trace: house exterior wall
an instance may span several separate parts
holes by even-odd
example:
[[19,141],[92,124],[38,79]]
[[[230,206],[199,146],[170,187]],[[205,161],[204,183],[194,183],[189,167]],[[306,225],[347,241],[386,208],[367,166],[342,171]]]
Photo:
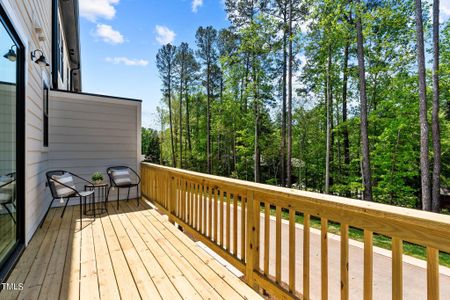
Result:
[[[25,159],[25,242],[28,243],[45,215],[51,200],[46,183],[45,172],[55,168],[64,168],[87,177],[95,170],[101,171],[112,164],[122,163],[138,168],[137,160],[140,155],[140,102],[123,101],[106,98],[57,92],[51,92],[49,103],[50,138],[48,147],[43,146],[43,91],[44,85],[52,89],[51,66],[43,69],[32,61],[30,55],[35,49],[41,49],[49,63],[52,63],[52,0],[0,0],[2,6],[25,47],[25,157],[16,159]],[[58,89],[69,89],[70,67],[67,46],[64,42],[64,82],[58,77]],[[62,37],[65,42],[67,37],[62,32]]]
[[[139,101],[108,97],[97,95],[70,93],[58,91],[50,91],[49,105],[49,156],[48,167],[53,170],[60,169],[69,171],[89,180],[94,172],[102,172],[106,183],[108,179],[106,172],[107,167],[121,165],[128,166],[139,172],[139,165],[141,158],[141,102]],[[132,190],[130,196],[136,197],[136,190]],[[116,199],[115,191],[110,199]],[[124,189],[121,198],[127,195]],[[71,200],[71,204],[77,204],[76,200]],[[50,197],[49,191],[47,190],[48,197]]]

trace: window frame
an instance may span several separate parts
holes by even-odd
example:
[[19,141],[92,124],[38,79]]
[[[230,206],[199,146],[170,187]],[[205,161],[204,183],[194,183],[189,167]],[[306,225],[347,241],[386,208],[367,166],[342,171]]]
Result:
[[48,85],[44,81],[43,92],[43,147],[48,148],[49,144],[49,89]]

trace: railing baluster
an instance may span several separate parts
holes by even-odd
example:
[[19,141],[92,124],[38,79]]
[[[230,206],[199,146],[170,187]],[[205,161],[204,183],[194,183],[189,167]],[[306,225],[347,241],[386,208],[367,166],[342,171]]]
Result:
[[305,300],[309,300],[310,288],[310,215],[308,214],[304,214],[303,231],[303,295]]
[[212,224],[212,220],[213,214],[212,210],[213,196],[213,187],[209,186],[211,187],[208,187],[208,236],[211,240],[212,238],[213,231]]
[[230,253],[231,249],[230,243],[231,237],[230,239],[231,233],[231,206],[230,204],[231,200],[230,198],[231,196],[229,192],[226,192],[226,208],[227,212],[226,217],[226,248]]
[[224,194],[223,190],[221,190],[219,195],[220,209],[220,246],[224,247]]
[[346,224],[342,224],[340,229],[341,233],[340,254],[341,258],[340,259],[341,284],[341,300],[345,300],[349,298],[349,272],[348,267],[349,269],[348,253],[349,255],[348,234],[349,226]]
[[199,184],[199,232],[203,234],[203,222],[204,224],[203,209],[204,205],[203,204],[203,185],[201,184]]
[[276,260],[275,264],[276,274],[276,281],[277,283],[281,283],[281,207],[277,205],[276,210],[276,243],[275,256]]
[[372,300],[373,294],[373,232],[364,229],[364,300]]
[[325,218],[321,218],[321,299],[326,300],[324,299],[328,299],[328,235],[328,220]]
[[238,234],[238,226],[237,228],[238,220],[238,196],[237,194],[233,194],[233,253],[237,258],[237,252],[238,246],[237,248]]
[[245,258],[246,238],[246,214],[247,198],[242,196],[241,199],[241,227],[240,225],[241,231],[241,246],[240,257],[243,262]]
[[177,204],[178,210],[178,217],[181,218],[182,218],[182,212],[183,214],[182,205],[182,178],[178,178],[177,185],[178,183],[178,206]]
[[259,200],[256,200],[254,204],[254,216],[255,236],[256,234],[255,240],[255,244],[256,250],[255,248],[256,256],[257,256],[255,260],[254,266],[256,270],[260,271],[260,220],[260,210],[261,204]]
[[188,206],[187,211],[188,216],[187,221],[187,222],[191,227],[192,225],[192,209],[191,192],[191,184],[190,180],[187,180],[186,188],[187,206]]
[[203,199],[203,227],[204,235],[206,235],[207,237],[208,225],[208,221],[207,223],[208,217],[208,186],[204,185],[203,187],[203,191],[202,195]]
[[264,218],[264,223],[265,221],[264,228],[264,273],[267,277],[269,274],[269,262],[270,256],[269,251],[270,247],[270,204],[267,202],[264,203],[265,208],[264,213],[265,211]]
[[439,250],[435,249],[436,248],[427,247],[427,295],[429,300],[439,300]]
[[402,271],[402,255],[403,249],[402,240],[396,237],[392,237],[392,299],[401,300],[403,296],[403,287],[402,278],[403,280]]
[[192,182],[191,181],[189,187],[190,205],[191,206],[190,213],[190,223],[192,227],[194,224],[195,208],[194,210],[195,205],[194,198],[194,183]]
[[200,184],[195,184],[195,195],[196,209],[195,207],[196,212],[195,221],[194,219],[195,225],[195,227],[198,231],[199,229],[200,223],[199,219],[200,209],[200,197],[199,192],[200,188]]
[[214,195],[214,240],[217,244],[218,242],[218,209],[219,209],[218,205],[219,189],[216,189]]
[[296,262],[295,255],[295,233],[296,229],[295,224],[295,210],[290,208],[289,213],[289,289],[291,292],[295,292],[295,266]]
[[185,182],[184,178],[181,178],[180,182],[181,186],[180,185],[181,201],[181,219],[184,221],[186,221],[186,204],[185,197],[186,199],[185,186]]

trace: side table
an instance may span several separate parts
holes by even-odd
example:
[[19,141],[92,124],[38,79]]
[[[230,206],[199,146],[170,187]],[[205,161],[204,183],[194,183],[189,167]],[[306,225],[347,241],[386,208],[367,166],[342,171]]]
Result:
[[[108,212],[107,207],[107,194],[109,185],[105,183],[101,183],[97,184],[94,183],[93,185],[85,185],[85,190],[89,191],[94,190],[94,194],[87,197],[84,212],[85,215],[93,215],[95,219],[97,214],[103,214]],[[87,210],[86,208],[87,205]]]

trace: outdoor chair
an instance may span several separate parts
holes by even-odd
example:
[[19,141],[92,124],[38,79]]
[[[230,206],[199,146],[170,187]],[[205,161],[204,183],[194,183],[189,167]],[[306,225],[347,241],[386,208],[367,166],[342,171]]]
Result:
[[7,212],[12,219],[15,224],[16,220],[12,211],[7,205],[11,205],[15,210],[15,205],[14,201],[15,199],[15,195],[16,187],[15,189],[16,178],[16,174],[14,173],[10,173],[4,176],[0,176],[0,204]]
[[120,189],[127,189],[127,201],[129,200],[130,194],[130,189],[136,187],[137,189],[137,203],[139,206],[139,186],[141,179],[139,175],[132,168],[125,166],[116,166],[107,168],[107,173],[109,177],[110,181],[110,185],[107,194],[107,199],[111,188],[117,188],[117,207],[119,210],[119,205]]
[[52,196],[52,200],[44,218],[42,222],[41,227],[47,215],[49,210],[53,203],[55,199],[61,199],[66,201],[64,208],[61,214],[61,219],[65,212],[67,206],[71,198],[79,198],[80,202],[80,223],[82,223],[83,199],[86,206],[86,197],[93,195],[93,200],[95,203],[95,197],[94,190],[87,191],[83,190],[78,190],[75,185],[74,178],[76,178],[92,186],[92,182],[89,181],[77,175],[67,171],[61,170],[54,170],[46,173],[47,180]]

